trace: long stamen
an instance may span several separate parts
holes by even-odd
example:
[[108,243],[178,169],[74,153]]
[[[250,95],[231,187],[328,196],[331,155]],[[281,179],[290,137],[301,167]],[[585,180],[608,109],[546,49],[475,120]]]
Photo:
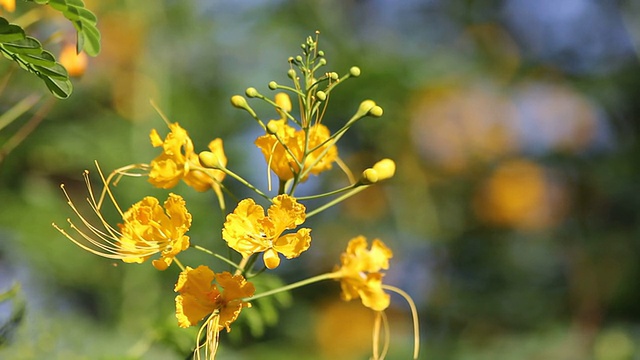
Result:
[[396,293],[404,298],[408,303],[411,310],[412,318],[413,322],[414,338],[414,348],[413,359],[418,359],[419,349],[419,338],[420,340],[419,331],[419,322],[417,309],[415,304],[410,295],[404,291],[396,287],[389,285],[383,284],[382,288]]

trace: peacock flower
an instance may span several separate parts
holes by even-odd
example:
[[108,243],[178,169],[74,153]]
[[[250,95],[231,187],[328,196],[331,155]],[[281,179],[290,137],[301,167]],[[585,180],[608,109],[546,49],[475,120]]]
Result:
[[[319,123],[310,126],[306,131],[302,129],[298,130],[287,124],[287,119],[283,110],[290,111],[291,103],[289,97],[285,94],[277,94],[283,96],[276,96],[276,103],[282,110],[278,110],[282,117],[278,120],[272,120],[266,125],[269,133],[257,138],[255,144],[262,152],[269,167],[278,177],[282,182],[291,179],[302,171],[308,171],[315,175],[332,168],[332,164],[338,157],[337,147],[329,141],[331,134],[327,127]],[[303,182],[308,177],[308,173],[302,178]]]
[[[74,204],[63,186],[63,190],[69,205],[79,218],[87,230],[79,228],[69,219],[67,220],[71,227],[79,236],[73,237],[55,224],[52,225],[70,240],[83,249],[97,255],[107,258],[121,260],[126,263],[142,263],[154,255],[160,253],[160,258],[152,261],[153,266],[160,270],[164,270],[170,265],[177,254],[189,247],[189,236],[184,234],[190,229],[192,218],[186,207],[185,202],[181,196],[171,193],[162,206],[156,198],[148,196],[133,205],[125,212],[121,211],[113,195],[106,186],[98,200],[92,192],[87,170],[84,175],[90,196],[87,200],[94,213],[100,222],[100,226],[96,226],[83,216]],[[116,228],[108,223],[102,214],[102,206],[106,193],[111,200],[116,210],[122,215],[123,222]],[[103,182],[107,183],[103,176]]]
[[148,252],[155,250],[161,254],[161,258],[152,261],[153,266],[160,270],[165,270],[172,262],[175,256],[180,252],[187,249],[190,245],[189,236],[185,235],[191,225],[192,217],[187,210],[183,198],[175,194],[170,194],[168,199],[164,203],[164,210],[156,198],[148,196],[134,205],[123,214],[124,223],[119,225],[121,235],[119,241],[120,251],[126,255],[122,260],[128,263],[142,263],[149,258]]
[[287,230],[292,230],[305,221],[305,207],[289,195],[283,194],[274,198],[266,216],[262,207],[258,205],[250,198],[242,200],[233,212],[227,216],[222,233],[223,238],[231,248],[239,252],[245,258],[255,253],[263,252],[263,259],[267,268],[272,269],[276,268],[280,263],[279,253],[289,259],[297,257],[310,246],[311,239],[310,235],[311,229],[307,228],[301,228],[295,233],[282,234]]
[[373,240],[371,248],[367,249],[367,242],[366,238],[362,236],[358,236],[349,241],[346,251],[341,256],[341,266],[336,268],[334,271],[341,283],[341,287],[342,291],[341,296],[346,301],[358,298],[362,299],[363,305],[377,311],[382,311],[388,307],[390,303],[390,296],[382,290],[382,277],[385,275],[379,271],[383,269],[388,269],[389,265],[389,260],[393,255],[391,250],[385,246],[383,242],[377,239]]
[[[221,192],[219,183],[225,178],[225,173],[217,169],[204,168],[200,162],[198,155],[195,151],[193,143],[186,130],[177,123],[170,123],[169,127],[171,131],[163,140],[155,129],[151,131],[150,136],[151,144],[155,147],[162,147],[163,152],[150,162],[149,182],[157,187],[167,189],[174,187],[181,179],[188,185],[201,192],[212,188],[217,193]],[[223,148],[223,143],[221,139],[215,139],[209,143],[208,147],[216,156],[221,166],[226,166],[227,160]]]
[[175,291],[181,293],[176,298],[176,315],[179,326],[184,328],[195,325],[207,315],[216,314],[219,318],[217,332],[225,328],[230,332],[230,324],[235,321],[244,307],[251,307],[250,303],[243,301],[242,299],[253,295],[255,291],[254,285],[246,280],[242,275],[232,275],[228,271],[216,274],[208,267],[202,265],[194,269],[187,267],[181,273],[175,287]]
[[[241,300],[254,295],[255,289],[254,285],[246,280],[242,275],[232,275],[228,272],[215,273],[208,267],[202,265],[194,269],[187,267],[180,273],[178,281],[175,286],[175,291],[180,293],[175,297],[176,311],[176,316],[179,326],[184,328],[195,325],[201,320],[208,316],[207,320],[201,329],[201,333],[206,326],[206,340],[204,346],[209,349],[210,359],[214,357],[217,350],[219,333],[225,327],[227,332],[231,331],[230,325],[237,319],[242,309],[246,307],[251,307],[251,303]],[[202,338],[199,333],[198,339]],[[202,346],[198,344],[198,349]]]

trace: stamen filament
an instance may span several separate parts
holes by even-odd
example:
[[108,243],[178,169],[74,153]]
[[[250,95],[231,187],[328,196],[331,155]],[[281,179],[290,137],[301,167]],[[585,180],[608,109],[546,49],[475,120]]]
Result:
[[382,288],[389,291],[394,292],[399,295],[403,297],[407,302],[411,310],[412,318],[413,322],[414,338],[414,346],[413,359],[418,359],[419,351],[419,342],[420,338],[419,331],[419,322],[417,309],[415,304],[410,295],[401,289],[390,285],[382,284]]

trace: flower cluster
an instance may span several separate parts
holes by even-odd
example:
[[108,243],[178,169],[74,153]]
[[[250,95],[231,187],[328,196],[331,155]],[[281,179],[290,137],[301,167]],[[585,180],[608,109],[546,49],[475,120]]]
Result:
[[[355,237],[349,241],[337,267],[333,271],[256,294],[254,279],[264,272],[279,267],[284,259],[297,259],[312,247],[311,227],[303,227],[306,219],[381,181],[391,178],[395,172],[395,161],[383,159],[363,171],[359,179],[353,179],[352,173],[339,157],[337,143],[347,130],[362,118],[382,116],[382,109],[370,100],[363,101],[353,116],[333,133],[322,121],[332,90],[346,80],[360,75],[360,70],[354,66],[343,77],[332,71],[317,76],[316,71],[327,63],[323,52],[317,48],[317,38],[309,38],[302,46],[304,54],[288,59],[291,66],[288,75],[294,86],[286,86],[271,82],[268,89],[277,91],[273,99],[261,94],[254,88],[247,88],[246,97],[263,101],[273,106],[280,118],[265,122],[257,115],[244,96],[236,95],[231,98],[232,105],[248,112],[265,132],[255,140],[255,145],[264,155],[267,171],[276,175],[279,183],[276,196],[271,196],[270,175],[268,189],[261,190],[228,168],[222,140],[217,138],[209,142],[207,150],[198,152],[187,131],[177,123],[171,122],[160,112],[170,131],[163,139],[155,128],[150,133],[151,145],[162,151],[148,163],[128,165],[115,170],[106,177],[97,167],[103,187],[98,197],[93,192],[87,171],[84,175],[89,191],[88,202],[99,223],[99,227],[81,213],[65,190],[68,203],[82,223],[79,227],[69,219],[72,234],[54,224],[59,231],[80,247],[95,254],[127,263],[143,263],[150,259],[156,269],[165,270],[175,263],[180,269],[176,286],[175,309],[178,326],[189,327],[202,323],[193,356],[200,359],[202,347],[212,360],[217,352],[220,330],[231,331],[231,326],[256,299],[328,279],[340,281],[343,300],[362,299],[362,304],[381,316],[390,304],[389,291],[407,295],[395,287],[383,284],[383,270],[388,269],[392,252],[381,240],[375,239],[369,249],[365,236]],[[148,196],[122,211],[111,188],[124,176],[146,177],[151,185],[163,189],[173,189],[181,180],[198,192],[213,190],[226,217],[218,236],[238,255],[227,257],[207,249],[205,243],[193,245],[187,235],[193,220],[181,195],[170,193],[162,206],[156,198]],[[325,193],[302,197],[296,196],[296,188],[311,176],[317,176],[334,168],[334,164],[345,172],[350,185]],[[177,257],[188,249],[201,250],[236,269],[234,274],[227,271],[216,272],[207,265],[184,266]],[[255,192],[256,196],[240,200],[228,214],[225,207],[223,180],[230,177]],[[120,215],[123,221],[114,227],[102,216],[107,198]],[[308,210],[306,200],[326,198],[326,203]],[[298,118],[293,115],[292,102],[288,92],[294,95],[300,105]],[[374,340],[374,358],[384,358],[384,353],[377,352],[377,336]]]

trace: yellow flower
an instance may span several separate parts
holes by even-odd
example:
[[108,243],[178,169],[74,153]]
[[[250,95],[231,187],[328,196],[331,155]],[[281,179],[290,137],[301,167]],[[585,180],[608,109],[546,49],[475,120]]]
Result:
[[[315,175],[332,168],[332,164],[338,156],[337,147],[329,142],[325,143],[330,137],[330,130],[325,126],[318,123],[309,127],[308,143],[305,148],[306,135],[304,130],[297,130],[287,124],[287,120],[284,113],[280,110],[282,116],[281,120],[273,120],[268,124],[269,128],[275,130],[273,134],[266,134],[257,138],[255,144],[262,152],[271,170],[283,181],[291,179],[306,168]],[[291,107],[290,98],[284,94],[277,94],[276,103],[288,112]],[[305,157],[305,149],[310,150],[315,149]],[[306,175],[301,181],[306,180]],[[301,170],[299,164],[303,166]],[[282,142],[278,141],[278,137]]]
[[15,10],[15,0],[0,0],[0,6],[1,6],[6,10],[9,12],[14,12]]
[[[205,191],[211,188],[219,194],[220,183],[226,175],[222,170],[204,168],[200,162],[198,155],[194,150],[194,145],[187,132],[177,123],[173,123],[169,125],[171,131],[163,140],[154,128],[149,135],[153,147],[163,147],[163,152],[150,162],[149,182],[157,187],[167,189],[174,187],[181,179],[188,185],[199,191]],[[223,148],[223,143],[221,139],[215,139],[209,143],[208,149],[217,156],[220,163],[225,167],[227,160]]]
[[[84,172],[84,176],[89,192],[89,203],[100,223],[102,228],[96,226],[80,214],[62,185],[62,188],[70,206],[79,218],[88,232],[77,227],[72,221],[68,219],[70,226],[80,236],[77,240],[55,224],[52,225],[70,240],[83,249],[100,256],[111,259],[117,259],[127,263],[142,263],[155,254],[160,253],[162,257],[152,262],[153,266],[160,270],[166,269],[171,263],[176,255],[189,247],[189,237],[184,234],[189,230],[192,218],[185,205],[183,198],[172,193],[164,203],[164,210],[156,198],[149,196],[133,205],[123,214],[107,186],[97,201],[91,189],[88,172]],[[101,212],[104,198],[107,193],[114,206],[123,218],[123,223],[118,225],[118,229],[110,225],[104,218]]]
[[179,326],[185,328],[196,324],[210,313],[217,317],[217,328],[212,330],[217,332],[225,328],[230,332],[230,324],[235,321],[244,307],[250,307],[251,304],[241,299],[252,296],[255,291],[254,285],[246,280],[242,275],[231,275],[228,271],[216,274],[209,268],[201,265],[195,269],[188,267],[181,273],[175,287],[175,291],[180,293],[175,299],[176,305],[176,315]]
[[389,259],[393,256],[392,252],[382,241],[375,239],[372,244],[371,249],[367,251],[367,242],[366,238],[362,236],[357,236],[349,241],[346,251],[341,256],[341,267],[336,267],[335,271],[339,276],[342,292],[342,298],[347,301],[357,298],[361,298],[365,306],[377,311],[381,311],[387,308],[390,303],[390,296],[382,290],[382,279],[383,275],[380,270],[389,268]]
[[268,216],[265,217],[264,209],[250,198],[242,200],[233,212],[227,216],[222,233],[223,238],[231,248],[242,254],[245,258],[255,253],[264,252],[263,259],[267,268],[272,269],[277,267],[280,263],[279,252],[289,259],[296,257],[309,248],[311,240],[310,233],[312,229],[302,228],[295,233],[282,234],[286,230],[292,230],[304,222],[306,217],[304,205],[300,204],[291,196],[284,194],[274,198],[273,203],[268,210]]
[[66,44],[63,48],[60,54],[59,59],[59,63],[63,65],[67,70],[69,76],[76,77],[80,76],[84,74],[87,67],[88,61],[87,55],[83,52],[77,53],[75,45],[71,44]]
[[120,251],[123,255],[122,261],[129,263],[141,263],[149,258],[148,253],[154,250],[161,253],[161,259],[153,260],[152,265],[159,270],[165,270],[172,262],[175,255],[189,247],[189,237],[184,235],[189,229],[192,219],[186,208],[184,200],[179,195],[171,194],[164,204],[164,210],[156,198],[149,196],[134,205],[123,214],[124,223],[119,225],[121,235],[119,241]]

